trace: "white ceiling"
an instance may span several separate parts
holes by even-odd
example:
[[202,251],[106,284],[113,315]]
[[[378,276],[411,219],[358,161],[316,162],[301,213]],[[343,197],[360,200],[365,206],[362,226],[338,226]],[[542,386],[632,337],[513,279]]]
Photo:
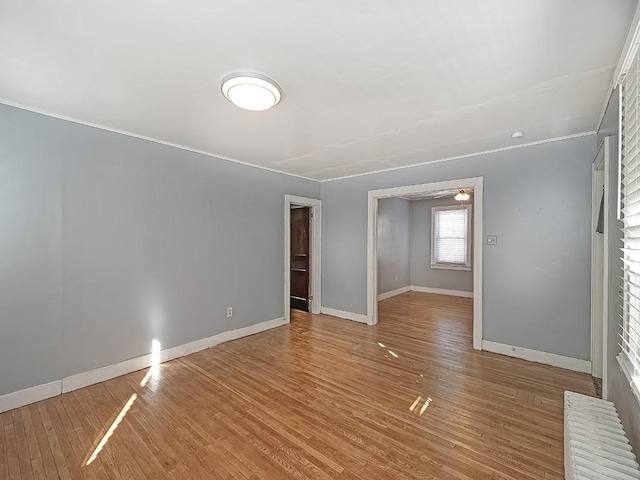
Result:
[[[594,131],[637,0],[433,0],[429,1],[327,0],[320,2],[293,0],[136,0],[0,0],[0,101],[167,142],[256,165],[318,179],[325,179],[391,168],[575,134]],[[220,95],[220,79],[234,71],[255,71],[272,77],[283,89],[283,101],[271,111],[243,112]],[[512,141],[511,132],[522,129],[525,138]]]

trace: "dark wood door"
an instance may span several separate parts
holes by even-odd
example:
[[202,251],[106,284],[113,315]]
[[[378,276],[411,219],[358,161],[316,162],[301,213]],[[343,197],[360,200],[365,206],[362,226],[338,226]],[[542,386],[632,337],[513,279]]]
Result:
[[304,311],[309,312],[310,261],[310,207],[291,208],[291,241],[290,302],[291,308]]

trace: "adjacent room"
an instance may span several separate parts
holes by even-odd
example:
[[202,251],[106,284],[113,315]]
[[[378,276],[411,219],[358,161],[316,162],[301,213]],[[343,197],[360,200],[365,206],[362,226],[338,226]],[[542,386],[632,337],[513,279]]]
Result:
[[640,479],[640,174],[640,9],[638,0],[439,0],[430,2],[158,1],[131,2],[0,0],[0,479],[437,479],[441,480]]
[[[414,321],[417,328],[426,328],[424,317],[438,316],[442,307],[448,307],[446,314],[438,320],[437,329],[442,333],[462,328],[472,331],[473,313],[474,280],[472,263],[473,239],[473,188],[467,188],[416,192],[400,196],[383,198],[378,201],[376,233],[377,295],[379,318],[395,321],[400,329]],[[414,317],[402,308],[411,305],[416,308]],[[458,319],[450,322],[449,313]],[[403,311],[402,315],[394,315],[397,310]],[[461,297],[468,300],[461,300],[453,297]]]

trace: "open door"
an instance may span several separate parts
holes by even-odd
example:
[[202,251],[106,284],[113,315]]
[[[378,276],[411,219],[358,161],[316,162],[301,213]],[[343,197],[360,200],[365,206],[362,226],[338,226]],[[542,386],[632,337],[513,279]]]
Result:
[[602,396],[606,399],[608,395],[607,386],[608,332],[609,319],[610,277],[615,273],[611,271],[611,260],[610,256],[612,237],[616,233],[611,231],[611,227],[617,198],[617,185],[616,164],[612,162],[610,153],[611,141],[610,137],[605,137],[599,148],[593,163],[592,202],[592,226],[591,230],[592,240],[591,273],[591,351],[592,373],[594,377],[602,379]]
[[604,259],[605,255],[604,234],[605,171],[604,148],[600,148],[593,165],[592,194],[592,226],[591,230],[592,240],[591,277],[592,281],[591,291],[591,349],[592,375],[597,378],[603,378],[603,336],[605,312],[603,303],[605,295],[604,288]]
[[310,230],[311,208],[306,206],[292,206],[290,220],[291,224],[290,237],[290,307],[297,310],[301,310],[306,312],[310,312],[310,276],[311,259],[310,244]]

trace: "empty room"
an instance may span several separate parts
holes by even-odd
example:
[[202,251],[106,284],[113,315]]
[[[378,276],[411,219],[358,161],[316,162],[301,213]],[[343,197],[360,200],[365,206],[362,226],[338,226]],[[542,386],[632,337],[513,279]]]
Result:
[[192,1],[0,0],[0,479],[435,479],[439,480],[640,479],[640,126],[640,9],[638,0],[471,0],[335,2],[197,0]]

